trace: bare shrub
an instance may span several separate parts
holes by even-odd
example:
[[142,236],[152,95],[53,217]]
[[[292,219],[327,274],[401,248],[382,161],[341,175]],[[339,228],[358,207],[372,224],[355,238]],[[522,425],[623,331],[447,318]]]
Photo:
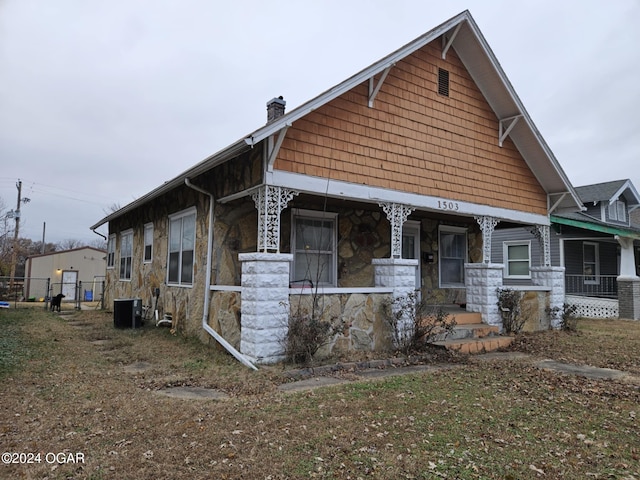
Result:
[[452,332],[456,324],[455,318],[451,317],[441,307],[428,303],[424,300],[418,301],[416,292],[410,292],[405,295],[399,296],[384,304],[386,320],[390,326],[395,346],[397,350],[405,354],[423,350],[426,344],[431,343],[437,339],[444,339]]
[[497,294],[498,300],[497,304],[501,314],[503,322],[503,328],[506,333],[519,333],[522,329],[526,320],[521,314],[521,301],[523,297],[523,292],[507,288],[497,288]]

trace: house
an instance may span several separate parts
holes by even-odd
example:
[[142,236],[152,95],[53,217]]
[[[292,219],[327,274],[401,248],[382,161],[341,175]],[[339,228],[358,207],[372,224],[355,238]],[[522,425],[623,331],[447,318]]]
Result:
[[[43,299],[61,293],[65,295],[65,301],[69,302],[79,300],[93,299],[95,293],[101,293],[106,269],[106,251],[92,247],[83,247],[31,256],[26,259],[25,270],[25,298]],[[79,281],[83,283],[82,291],[77,291]]]
[[[615,317],[640,319],[640,309],[637,283],[640,279],[640,223],[634,223],[633,218],[640,204],[640,195],[630,180],[625,179],[574,188],[584,207],[578,212],[557,212],[550,216],[552,225],[550,243],[551,265],[565,267],[565,288],[568,302],[577,305],[579,315],[590,317]],[[493,240],[492,259],[505,265],[504,281],[505,285],[527,285],[530,281],[529,266],[541,264],[541,255],[536,241],[530,232],[522,228],[496,230]],[[636,295],[623,292],[636,290]]]
[[[463,12],[288,113],[282,96],[267,103],[267,123],[93,225],[92,229],[109,224],[106,301],[137,296],[148,302],[156,301],[160,314],[171,313],[176,328],[205,339],[208,333],[246,364],[277,361],[281,356],[281,342],[289,315],[298,308],[322,308],[322,314],[342,320],[345,326],[329,347],[332,351],[381,349],[390,342],[382,307],[390,298],[414,292],[435,303],[464,305],[490,325],[502,322],[496,304],[496,288],[502,284],[502,266],[490,264],[491,234],[500,221],[534,228],[548,250],[550,215],[579,209],[581,204],[570,182],[522,104],[468,10]],[[537,268],[535,283],[547,302],[563,304],[563,291],[555,280],[565,273],[547,263]]]

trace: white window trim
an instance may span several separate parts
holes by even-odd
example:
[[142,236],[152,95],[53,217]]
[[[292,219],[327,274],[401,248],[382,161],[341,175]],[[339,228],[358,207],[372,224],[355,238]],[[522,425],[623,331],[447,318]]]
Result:
[[173,287],[192,288],[195,281],[195,274],[193,272],[192,283],[169,282],[169,272],[170,256],[171,252],[170,247],[170,235],[171,231],[170,226],[172,220],[192,215],[195,215],[194,238],[194,255],[192,267],[195,273],[196,256],[195,257],[197,238],[197,211],[196,207],[191,207],[184,210],[168,215],[167,234],[167,252],[166,275],[166,285]]
[[[441,265],[442,267],[442,250],[440,246],[440,239],[441,233],[457,233],[465,235],[465,254],[464,263],[468,263],[468,229],[464,227],[459,227],[444,225],[439,225],[438,230],[438,278],[439,288],[465,288],[464,280],[461,284],[446,284],[442,282],[441,274],[442,272]],[[465,273],[463,269],[463,276]]]
[[[504,278],[513,279],[531,279],[531,241],[525,240],[520,241],[503,241],[503,252],[504,274]],[[529,274],[525,275],[509,275],[509,267],[510,261],[508,254],[510,246],[522,246],[526,245],[528,249],[528,270]],[[513,260],[520,262],[523,260]]]
[[[133,234],[133,229],[129,229],[124,231],[120,232],[120,251],[118,269],[118,277],[120,281],[126,282],[130,282],[133,276],[133,259],[134,255]],[[121,277],[121,268],[120,266],[123,259],[122,253],[122,249],[123,241],[124,237],[131,237],[131,252],[130,261],[131,263],[130,268],[129,277]]]
[[608,204],[607,210],[608,220],[628,224],[629,221],[626,209],[627,208],[625,202],[619,199],[618,199]]
[[[593,285],[598,285],[600,282],[599,278],[600,272],[599,248],[599,244],[596,242],[588,242],[584,241],[582,247],[583,247],[582,258],[583,273],[584,279],[584,284]],[[591,245],[595,247],[595,271],[592,275],[588,275],[595,277],[595,280],[586,280],[587,275],[584,273],[584,263],[585,265],[584,256],[584,245]]]
[[[108,236],[107,247],[107,269],[115,269],[116,242],[116,234],[111,234]],[[111,254],[111,263],[109,263],[109,258]]]
[[[148,264],[152,263],[153,258],[154,242],[154,227],[153,223],[148,223],[144,225],[143,230],[143,264]],[[151,250],[151,257],[148,259],[146,259],[146,253],[147,241],[146,234],[149,229],[151,233],[151,244],[150,242]]]
[[337,275],[337,269],[338,251],[337,247],[338,217],[338,213],[303,209],[292,209],[291,226],[291,252],[293,255],[293,261],[290,272],[290,282],[300,280],[293,278],[295,272],[296,250],[296,218],[314,218],[333,220],[332,243],[332,275],[332,283],[321,283],[317,286],[314,282],[314,287],[336,287],[338,282]]

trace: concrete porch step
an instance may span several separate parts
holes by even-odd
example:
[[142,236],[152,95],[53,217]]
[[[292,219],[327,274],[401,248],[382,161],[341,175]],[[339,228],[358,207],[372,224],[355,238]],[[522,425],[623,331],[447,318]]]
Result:
[[458,340],[474,338],[482,338],[490,336],[497,336],[499,333],[499,327],[485,324],[483,323],[476,323],[474,324],[457,324],[454,328],[451,334],[446,337],[446,340]]
[[471,312],[462,311],[458,312],[449,312],[449,319],[453,318],[456,322],[456,325],[460,325],[481,324],[482,320],[481,314],[477,312]]
[[444,348],[448,350],[466,354],[476,354],[489,352],[510,346],[514,339],[513,337],[499,336],[488,336],[490,337],[478,338],[456,339],[450,339],[441,341],[433,342],[433,344]]

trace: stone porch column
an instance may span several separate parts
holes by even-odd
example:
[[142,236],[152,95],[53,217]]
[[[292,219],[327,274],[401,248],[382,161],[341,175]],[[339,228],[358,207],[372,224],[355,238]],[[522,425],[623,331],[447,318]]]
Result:
[[240,351],[256,363],[275,363],[283,359],[283,341],[288,329],[289,309],[289,277],[290,265],[293,259],[293,254],[265,253],[239,253],[239,259],[242,264],[241,327]]
[[640,320],[640,278],[638,277],[633,278],[627,277],[617,277],[618,291],[619,313],[619,318],[624,319]]
[[477,312],[481,313],[482,321],[487,324],[502,327],[502,318],[497,305],[498,300],[497,289],[503,287],[503,276],[504,264],[482,263],[467,263],[465,266],[465,282],[467,301],[467,305],[466,310],[470,312]]
[[[548,287],[550,288],[549,308],[553,309],[556,308],[563,309],[565,302],[565,267],[539,266],[541,267],[531,267],[531,277],[533,285]],[[554,314],[551,319],[551,327],[555,329],[560,327],[561,318]]]
[[[382,259],[372,259],[372,263],[374,267],[374,277],[375,287],[389,287],[393,288],[392,297],[394,299],[405,296],[411,293],[415,293],[416,272],[419,260],[415,259],[387,258]],[[398,332],[408,332],[412,331],[412,327],[409,323],[413,317],[409,311],[398,326]]]

